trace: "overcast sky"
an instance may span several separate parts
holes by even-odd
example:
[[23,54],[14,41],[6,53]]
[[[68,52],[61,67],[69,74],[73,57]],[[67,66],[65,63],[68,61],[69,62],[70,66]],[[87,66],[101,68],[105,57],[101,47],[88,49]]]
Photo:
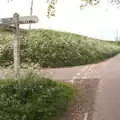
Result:
[[[113,40],[118,32],[120,31],[120,10],[112,7],[111,5],[107,5],[105,4],[107,3],[103,2],[98,6],[93,8],[91,7],[85,9],[81,11],[79,5],[80,7],[80,0],[58,0],[58,3],[56,7],[57,10],[56,17],[49,19],[46,17],[47,11],[47,2],[46,4],[45,0],[34,0],[34,9],[33,14],[38,16],[39,18],[39,23],[37,24],[32,25],[32,28],[41,28],[54,29],[58,30],[65,31],[82,34],[93,37],[100,38],[100,39]],[[30,5],[30,1],[32,0],[15,0],[12,2],[8,4],[7,1],[3,0],[1,0],[0,5],[0,17],[10,17],[12,16],[14,12],[18,12],[21,16],[28,15],[29,15],[30,11],[29,12]],[[22,26],[20,27],[28,28],[28,25],[24,25],[26,26]]]

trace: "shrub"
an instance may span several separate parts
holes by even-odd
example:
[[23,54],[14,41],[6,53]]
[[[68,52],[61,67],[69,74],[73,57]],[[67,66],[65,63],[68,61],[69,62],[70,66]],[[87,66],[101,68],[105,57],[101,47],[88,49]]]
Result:
[[[31,64],[31,63],[38,64],[42,67],[55,67],[74,66],[98,62],[105,59],[115,55],[120,52],[120,49],[119,44],[108,41],[108,42],[100,40],[96,40],[91,38],[86,37],[70,33],[59,32],[50,30],[30,30],[32,31],[28,31],[28,35],[27,33],[23,39],[22,37],[21,52],[21,62]],[[11,47],[5,46],[4,49],[0,50],[2,51],[0,55],[0,64],[3,65],[8,65],[12,64],[13,58],[13,56],[11,50],[12,50]]]
[[31,74],[30,74],[18,81],[12,80],[10,80],[0,81],[0,120],[52,120],[56,119],[59,115],[67,109],[69,105],[74,99],[76,91],[76,89],[71,86],[73,85],[63,83],[61,82],[56,82],[49,79],[38,76],[35,76]]

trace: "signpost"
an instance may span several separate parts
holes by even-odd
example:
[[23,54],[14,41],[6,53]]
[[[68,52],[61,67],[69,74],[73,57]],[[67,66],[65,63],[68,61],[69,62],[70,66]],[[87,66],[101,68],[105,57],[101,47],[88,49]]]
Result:
[[[21,16],[23,17],[19,17],[19,24],[24,24],[37,23],[38,21],[38,17],[36,16]],[[12,18],[4,18],[0,19],[0,21],[4,24],[10,25],[15,24],[14,18],[10,17]]]
[[20,78],[20,37],[19,24],[19,14],[15,13],[13,16],[13,19],[16,30],[15,35],[13,42],[14,44],[13,43],[14,53],[14,70],[16,74],[16,78]]
[[[20,31],[24,31],[22,30],[20,30],[19,27],[20,24],[22,24],[37,23],[38,21],[38,17],[36,16],[22,16],[24,17],[19,16],[19,15],[18,13],[14,13],[13,18],[4,18],[0,19],[0,30],[7,31],[11,31],[15,33],[14,42],[14,53],[13,51],[14,57],[14,70],[16,75],[16,79],[19,79],[20,75]],[[12,25],[14,26],[11,26]]]

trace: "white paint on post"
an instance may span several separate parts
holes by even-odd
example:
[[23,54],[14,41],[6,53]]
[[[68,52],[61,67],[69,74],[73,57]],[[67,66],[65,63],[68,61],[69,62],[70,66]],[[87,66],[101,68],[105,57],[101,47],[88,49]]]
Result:
[[16,30],[13,43],[14,49],[14,69],[16,77],[16,79],[19,79],[20,75],[20,37],[19,24],[19,14],[15,13],[13,16]]

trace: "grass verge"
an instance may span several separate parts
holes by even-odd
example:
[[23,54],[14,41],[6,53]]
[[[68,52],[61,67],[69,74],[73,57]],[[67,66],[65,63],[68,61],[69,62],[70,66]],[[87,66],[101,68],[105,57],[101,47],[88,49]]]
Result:
[[[120,52],[120,46],[118,43],[114,42],[98,40],[75,34],[69,33],[61,32],[50,30],[45,30],[41,29],[43,30],[34,30],[28,31],[28,32],[23,38],[21,35],[21,61],[23,66],[27,64],[37,64],[38,66],[45,67],[58,67],[75,66],[79,65],[88,64],[99,62],[115,55]],[[7,66],[13,64],[13,48],[11,42],[12,38],[10,34],[5,33],[0,36],[0,43],[1,47],[0,52],[0,65],[4,65]]]
[[75,89],[72,85],[60,82],[56,82],[46,78],[44,78],[34,74],[34,75],[30,73],[23,77],[19,80],[1,80],[0,83],[0,120],[56,120],[60,115],[62,113],[67,110],[68,106],[73,102],[75,98],[75,94],[77,93],[77,89]]

